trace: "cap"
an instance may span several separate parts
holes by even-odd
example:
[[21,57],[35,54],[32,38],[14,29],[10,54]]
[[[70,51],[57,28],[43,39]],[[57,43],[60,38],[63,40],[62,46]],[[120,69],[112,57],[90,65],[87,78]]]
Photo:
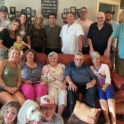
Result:
[[108,13],[114,14],[116,12],[109,10],[108,9],[105,13],[105,14]]
[[42,96],[40,99],[40,106],[48,106],[55,105],[55,101],[53,97],[54,96],[48,95],[44,95],[46,96]]
[[1,6],[0,9],[0,11],[8,12],[8,8],[5,6]]

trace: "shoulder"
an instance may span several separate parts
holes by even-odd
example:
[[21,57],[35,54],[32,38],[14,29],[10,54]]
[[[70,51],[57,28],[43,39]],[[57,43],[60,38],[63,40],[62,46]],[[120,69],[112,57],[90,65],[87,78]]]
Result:
[[25,62],[21,62],[20,65],[22,67],[26,65],[26,63]]
[[38,61],[37,64],[37,66],[41,68],[43,67],[42,64],[41,65]]
[[102,64],[102,68],[108,68],[110,67],[106,64]]
[[73,68],[75,66],[74,62],[72,62],[68,64],[67,63],[66,68]]
[[8,60],[4,59],[6,60],[2,60],[1,59],[0,64],[2,67],[6,65],[6,61]]
[[63,68],[65,68],[65,65],[61,63],[59,63],[59,66]]
[[104,24],[107,28],[108,26],[111,27],[113,26],[109,23],[105,22],[104,22]]
[[87,19],[87,22],[92,24],[93,22],[89,19]]
[[61,26],[57,25],[54,27],[61,29]]
[[2,33],[9,33],[8,29],[4,28],[1,32]]
[[44,28],[44,30],[45,30],[50,27],[50,25],[46,25]]
[[63,118],[59,115],[56,113],[54,113],[53,118],[54,123],[55,122],[59,121],[63,121]]

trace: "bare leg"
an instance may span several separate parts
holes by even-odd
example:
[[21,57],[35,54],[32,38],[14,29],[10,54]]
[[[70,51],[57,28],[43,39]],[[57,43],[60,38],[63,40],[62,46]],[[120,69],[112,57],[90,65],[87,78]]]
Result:
[[116,120],[115,107],[115,100],[113,99],[108,99],[109,113],[110,111],[112,124],[116,124]]
[[56,112],[60,115],[62,115],[63,112],[65,108],[65,105],[61,104],[63,105],[59,105],[58,108],[58,112]]
[[106,100],[102,99],[100,100],[99,101],[100,105],[102,110],[107,124],[110,124],[110,121],[108,113],[108,104]]
[[20,91],[17,91],[17,92],[13,94],[13,96],[20,104],[21,105],[25,102],[25,98],[24,97]]
[[4,104],[10,101],[15,100],[16,100],[12,95],[7,92],[1,92],[0,95],[0,103],[3,104]]

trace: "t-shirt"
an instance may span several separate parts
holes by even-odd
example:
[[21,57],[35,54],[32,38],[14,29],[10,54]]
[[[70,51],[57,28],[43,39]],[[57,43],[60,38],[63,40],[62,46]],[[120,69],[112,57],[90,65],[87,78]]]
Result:
[[118,24],[117,22],[113,21],[112,20],[110,24],[112,25],[113,31],[115,29]]
[[7,29],[3,29],[0,33],[0,40],[3,40],[3,45],[8,48],[9,48],[14,45],[12,44],[17,40],[15,38],[13,39],[10,37],[9,32]]
[[54,114],[52,120],[49,122],[41,122],[41,124],[64,124],[63,120],[61,116],[55,113]]
[[3,21],[0,20],[0,26],[4,27],[2,28],[7,28],[8,24],[9,26],[10,21],[11,20],[7,19]]
[[23,41],[20,42],[22,43],[18,43],[17,41],[13,43],[15,44],[13,46],[17,47],[18,48],[22,47],[23,46],[25,42]]
[[79,48],[78,47],[78,36],[83,35],[84,35],[83,29],[82,28],[79,24],[75,23],[74,23],[68,27],[68,24],[64,25],[62,28],[61,33],[60,31],[60,36],[62,39],[62,52],[68,54],[75,54],[73,53],[78,52]]
[[44,29],[46,33],[46,40],[45,44],[47,48],[56,49],[56,48],[60,48],[60,38],[59,33],[60,35],[61,27],[57,25],[56,25],[53,27],[52,27],[49,25],[47,25]]
[[93,66],[90,67],[94,74],[95,74],[96,78],[96,85],[104,86],[102,85],[106,83],[110,84],[111,82],[110,73],[108,65],[104,64],[101,64],[100,68],[98,69],[97,69]]
[[87,37],[87,33],[88,35],[89,28],[92,23],[92,21],[88,19],[87,18],[85,22],[84,22],[79,19],[81,18],[79,18],[75,20],[75,23],[77,23],[81,25],[84,32],[83,39],[83,47],[88,46]]
[[40,81],[41,76],[42,66],[40,63],[37,63],[37,66],[33,68],[31,68],[28,66],[27,66],[25,62],[21,62],[20,64],[21,68],[21,77],[26,80],[30,80],[34,83],[37,83],[35,82]]
[[112,30],[112,25],[106,22],[104,22],[104,24],[102,28],[101,29],[100,31],[97,26],[97,22],[96,22],[92,24],[91,25],[89,29],[88,36],[89,39],[91,39],[94,50],[97,51],[102,55],[103,55],[105,50],[106,50],[108,42],[108,40],[112,33],[113,29]]
[[72,63],[68,64],[65,69],[65,77],[68,76],[71,78],[72,82],[74,82],[76,84],[81,85],[85,85],[95,79],[95,76],[90,68],[84,64],[83,63],[81,67],[77,67],[73,61]]
[[120,24],[116,27],[111,36],[115,38],[118,38],[118,54],[119,58],[124,59],[124,23]]

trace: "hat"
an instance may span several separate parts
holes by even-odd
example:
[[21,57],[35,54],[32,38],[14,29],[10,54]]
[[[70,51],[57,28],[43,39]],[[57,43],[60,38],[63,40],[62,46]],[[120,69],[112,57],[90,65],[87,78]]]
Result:
[[55,105],[55,101],[53,97],[50,95],[44,95],[46,96],[42,96],[40,99],[40,106],[48,106]]
[[109,10],[108,9],[105,13],[105,14],[108,13],[114,14],[116,12]]
[[5,6],[1,6],[0,9],[0,11],[8,12],[8,8]]

